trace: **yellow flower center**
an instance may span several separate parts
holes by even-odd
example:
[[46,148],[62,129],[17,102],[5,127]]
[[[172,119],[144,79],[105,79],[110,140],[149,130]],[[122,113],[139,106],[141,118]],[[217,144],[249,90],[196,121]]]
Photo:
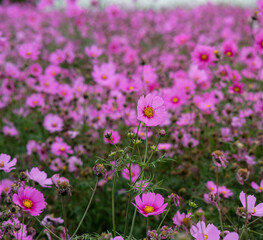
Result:
[[231,51],[227,51],[226,54],[228,56],[232,56],[232,52]]
[[130,85],[129,90],[134,90],[134,88],[135,87],[131,86]]
[[56,71],[52,71],[51,73],[53,77],[54,76],[56,75]]
[[44,82],[46,83],[43,85],[48,86],[51,84],[49,82]]
[[26,208],[31,208],[33,204],[31,200],[25,199],[24,201],[23,199],[22,205]]
[[213,191],[215,189],[212,187],[210,187],[210,190]]
[[225,195],[227,192],[225,191],[221,192]]
[[149,118],[152,118],[154,116],[154,112],[153,108],[150,107],[146,107],[144,110],[144,115]]
[[67,170],[67,166],[65,164],[62,168],[63,171]]
[[214,54],[217,55],[219,53],[218,50],[214,50]]
[[133,177],[134,175],[133,171],[132,173],[131,171],[130,176]]
[[31,52],[29,50],[26,54],[27,56],[31,56]]
[[106,75],[102,75],[101,77],[104,81],[105,80],[108,78]]
[[235,87],[234,90],[234,92],[240,92],[240,88],[239,87]]
[[175,97],[172,99],[173,103],[176,103],[180,100],[176,97]]
[[202,60],[207,60],[208,58],[209,57],[205,54],[202,54],[201,57]]
[[190,218],[183,218],[182,222],[184,225],[188,225],[190,222]]
[[34,103],[32,104],[37,105],[38,103],[38,101],[36,100],[32,102]]
[[263,48],[263,42],[262,40],[261,45]]
[[5,165],[4,161],[1,161],[0,163],[0,167],[3,168]]
[[58,125],[56,123],[52,123],[52,127],[56,127]]
[[204,238],[207,239],[208,239],[208,235],[206,234],[204,234]]
[[65,147],[61,147],[60,150],[60,151],[64,152],[62,151],[65,151]]
[[210,108],[211,106],[211,104],[207,104],[206,107],[206,108]]
[[64,97],[65,95],[66,97],[67,93],[66,91],[62,91],[61,93]]
[[259,187],[259,191],[260,189],[262,192],[263,188],[263,187]]
[[3,191],[8,192],[9,188],[7,187],[3,189],[5,190]]
[[146,206],[144,207],[144,211],[147,215],[147,213],[151,213],[154,212],[154,207],[150,206]]

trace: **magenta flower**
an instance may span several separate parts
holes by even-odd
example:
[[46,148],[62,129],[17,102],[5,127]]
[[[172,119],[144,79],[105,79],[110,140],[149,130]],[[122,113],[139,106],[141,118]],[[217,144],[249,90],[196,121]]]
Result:
[[184,213],[181,214],[179,211],[177,211],[173,218],[173,223],[178,226],[185,225],[186,225],[186,226],[190,224],[191,218],[191,213],[186,214]]
[[26,173],[29,178],[30,179],[36,182],[43,187],[47,187],[47,188],[51,187],[52,183],[51,179],[49,178],[47,178],[47,174],[43,171],[40,171],[39,168],[35,167],[34,168],[33,167],[29,173],[27,169],[26,172]]
[[42,193],[36,189],[31,187],[26,187],[25,189],[22,187],[20,187],[18,191],[18,194],[14,194],[13,197],[13,201],[16,205],[20,206],[23,210],[29,212],[29,214],[33,216],[37,216],[41,214],[43,210],[46,206],[47,204]]
[[26,104],[30,107],[32,108],[36,107],[43,106],[45,105],[45,101],[43,96],[40,94],[33,94],[28,97],[27,96]]
[[254,182],[251,183],[251,187],[256,190],[256,191],[261,192],[263,191],[263,180],[261,180],[260,185],[258,185]]
[[7,173],[16,168],[14,166],[16,165],[17,161],[17,159],[15,158],[11,161],[10,162],[11,157],[9,155],[5,154],[0,154],[0,170],[2,170]]
[[233,194],[230,189],[229,189],[224,186],[219,186],[218,190],[219,192],[219,194],[223,195],[224,198],[228,198],[233,195]]
[[213,48],[209,46],[198,45],[192,53],[192,59],[193,63],[197,64],[200,68],[204,68],[209,66],[213,64],[213,63],[216,59],[214,52],[214,48]]
[[212,224],[208,224],[207,227],[205,223],[206,222],[200,221],[195,225],[192,225],[191,229],[190,230],[191,235],[197,240],[204,240],[202,239],[209,240],[219,240],[220,238],[220,232],[217,228],[217,227]]
[[164,102],[162,98],[158,96],[154,96],[153,94],[148,94],[146,97],[142,96],[140,98],[137,105],[137,119],[140,121],[144,122],[146,126],[156,126],[162,124],[166,121],[166,110],[164,104]]
[[59,156],[67,157],[67,154],[72,154],[73,152],[71,148],[68,144],[64,142],[62,138],[58,137],[57,136],[54,143],[52,143],[51,147],[51,151],[54,155]]
[[37,60],[38,58],[38,54],[39,56],[40,52],[37,46],[35,45],[37,44],[31,43],[25,43],[20,46],[18,50],[21,57],[23,57],[25,59]]
[[45,129],[46,129],[51,133],[58,131],[61,131],[63,128],[63,120],[57,115],[53,114],[49,114],[45,116],[43,126],[44,124]]
[[216,184],[212,181],[208,181],[206,185],[210,192],[214,194],[218,193],[217,192],[217,188]]
[[243,84],[239,82],[234,82],[232,86],[229,87],[229,92],[231,93],[238,94],[242,94],[243,92]]
[[102,54],[103,50],[99,48],[95,45],[93,45],[90,47],[86,46],[85,49],[85,54],[91,58],[96,58],[100,56]]
[[239,240],[239,235],[235,232],[229,232],[231,233],[227,233],[225,237],[224,236],[223,240]]
[[14,137],[15,136],[19,136],[19,133],[17,129],[13,126],[4,126],[2,130],[5,135]]
[[0,181],[0,196],[2,192],[5,192],[7,194],[10,192],[11,188],[11,186],[14,182],[8,179],[2,179],[4,180]]
[[260,53],[258,54],[263,54],[263,31],[260,31],[255,37],[255,43],[254,45],[255,49]]
[[125,180],[130,180],[130,175],[131,177],[132,182],[134,182],[139,177],[141,170],[141,169],[138,165],[134,164],[131,164],[131,171],[129,175],[129,163],[127,166],[127,169],[122,170],[122,174],[123,178],[127,179]]
[[139,211],[143,216],[147,217],[151,215],[158,215],[164,212],[167,205],[167,203],[164,204],[164,198],[159,194],[149,192],[147,193],[143,193],[142,196],[142,200],[138,194],[135,198],[135,203],[137,204],[132,203]]
[[111,238],[110,240],[125,240],[120,236],[116,236],[115,238]]
[[94,79],[94,81],[103,86],[108,86],[114,81],[115,73],[115,65],[111,63],[105,63],[100,66],[101,67],[95,66],[94,67],[94,71],[93,69],[92,75]]
[[249,215],[261,217],[263,216],[263,203],[261,203],[256,206],[255,205],[256,201],[256,197],[255,197],[252,195],[245,196],[247,195],[242,191],[239,196],[241,202],[245,210],[246,208],[246,197],[247,199],[247,211]]

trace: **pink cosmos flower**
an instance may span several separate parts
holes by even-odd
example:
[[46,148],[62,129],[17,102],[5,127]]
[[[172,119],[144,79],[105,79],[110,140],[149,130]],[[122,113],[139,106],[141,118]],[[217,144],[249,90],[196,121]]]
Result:
[[[20,239],[27,240],[33,240],[33,236],[29,235],[28,236],[28,232],[27,225],[23,224],[16,218],[11,218],[8,220],[3,222],[2,224],[3,226],[7,225],[6,226],[11,224],[14,227],[20,226],[20,229],[16,231],[9,231],[9,232],[14,238],[11,239],[22,240]],[[23,231],[22,233],[22,229],[23,227]]]
[[41,106],[41,107],[45,105],[44,97],[40,94],[34,94],[30,95],[28,98],[27,96],[26,103],[27,105],[32,108]]
[[184,213],[181,214],[179,211],[177,211],[173,218],[173,223],[178,226],[184,225],[188,225],[190,222],[191,217],[191,213],[186,214]]
[[229,87],[229,92],[231,93],[238,94],[242,94],[243,92],[243,84],[239,82],[234,82],[232,86]]
[[233,194],[230,189],[229,189],[224,186],[219,186],[218,190],[219,192],[219,194],[223,195],[224,198],[228,198],[233,195]]
[[65,182],[65,183],[69,184],[69,180],[68,179],[64,177],[60,177],[60,175],[58,174],[56,174],[52,176],[51,179],[53,183],[57,188],[58,186],[58,184],[61,183]]
[[33,167],[29,173],[27,169],[26,172],[26,173],[29,178],[30,179],[36,182],[43,187],[50,188],[52,184],[52,182],[50,178],[47,178],[47,176],[46,172],[38,170],[40,169],[36,167],[34,167],[34,169]]
[[185,113],[180,116],[176,123],[179,126],[183,126],[190,125],[194,124],[195,120],[195,113],[193,112],[189,113]]
[[213,63],[216,59],[214,52],[214,48],[213,48],[209,46],[198,45],[192,53],[192,59],[193,63],[197,64],[199,67],[200,68],[204,68],[209,66],[213,64]]
[[156,126],[162,124],[166,121],[166,110],[164,104],[164,102],[162,98],[158,96],[154,96],[153,94],[148,94],[146,97],[142,96],[140,98],[137,105],[137,119],[140,121],[144,122],[146,126]]
[[62,64],[60,63],[64,62],[65,58],[65,54],[64,51],[63,51],[59,49],[55,50],[57,51],[51,53],[50,56],[49,61],[54,64],[57,65]]
[[229,232],[231,233],[227,233],[225,237],[224,236],[223,240],[239,240],[239,235],[235,232]]
[[95,45],[93,45],[90,47],[86,46],[85,49],[85,54],[91,58],[96,58],[100,56],[102,54],[103,50],[99,48]]
[[61,131],[63,128],[63,120],[57,115],[53,114],[49,114],[45,116],[43,126],[44,124],[45,129],[46,129],[51,133],[58,131]]
[[15,136],[19,136],[19,133],[17,129],[13,126],[4,126],[2,130],[5,135],[14,137]]
[[5,154],[1,153],[3,154],[0,154],[0,170],[2,170],[7,173],[16,168],[14,166],[16,165],[17,161],[17,159],[15,158],[11,161],[10,162],[11,157],[9,155]]
[[13,201],[16,205],[20,206],[23,210],[29,212],[30,215],[35,216],[39,216],[42,212],[44,208],[45,208],[47,204],[42,193],[36,189],[31,187],[26,187],[25,189],[22,187],[21,186],[18,190],[18,194],[14,194],[13,197]]
[[197,240],[204,240],[202,239],[211,240],[219,240],[220,238],[220,232],[217,228],[217,227],[212,224],[208,224],[207,227],[205,223],[206,222],[200,221],[195,225],[192,225],[191,229],[190,230],[191,235]]
[[107,86],[112,85],[110,84],[114,81],[115,73],[115,65],[111,63],[103,63],[100,67],[98,66],[94,66],[94,68],[92,74],[94,81],[103,86]]
[[143,216],[147,217],[151,215],[158,215],[164,212],[167,205],[167,203],[164,204],[164,198],[159,194],[149,192],[147,193],[143,193],[142,196],[142,200],[138,194],[135,198],[135,203],[137,204],[132,203],[139,211]]
[[120,236],[116,236],[115,238],[111,238],[110,240],[125,240]]
[[7,194],[10,192],[11,188],[11,186],[14,182],[8,179],[4,179],[0,181],[0,196],[3,191]]
[[167,110],[168,109],[173,109],[181,106],[186,102],[187,98],[187,97],[184,91],[173,88],[174,89],[165,89],[163,92],[163,99]]
[[179,45],[184,45],[189,41],[190,37],[190,36],[184,33],[182,33],[180,34],[175,36],[173,39],[174,42]]
[[23,57],[25,59],[37,60],[38,58],[38,54],[39,56],[40,52],[36,44],[32,43],[25,43],[20,46],[18,50],[21,57]]
[[258,0],[257,2],[257,6],[261,12],[262,10],[263,12],[263,0]]
[[122,174],[123,178],[127,179],[125,180],[130,180],[130,175],[131,177],[132,182],[134,182],[139,177],[141,170],[141,169],[138,165],[134,164],[131,164],[131,170],[129,174],[129,163],[127,166],[127,169],[122,170]]
[[236,55],[238,48],[236,44],[236,43],[231,40],[228,40],[224,42],[222,48],[223,46],[223,51],[224,55],[226,55],[228,57],[234,57]]
[[68,144],[64,142],[62,138],[58,137],[57,136],[54,143],[52,143],[51,147],[51,151],[54,155],[59,156],[67,157],[67,154],[72,154],[73,152],[71,148]]
[[254,45],[255,49],[260,53],[258,54],[263,54],[263,31],[260,31],[259,33],[255,35],[255,41]]
[[[104,133],[104,141],[109,144],[112,144],[112,142],[115,144],[119,143],[120,137],[119,133],[116,131],[112,130],[108,129],[110,130],[105,130]],[[107,134],[110,135],[110,139],[109,139],[105,137]]]
[[42,69],[41,65],[40,65],[36,63],[32,64],[29,68],[29,74],[33,75],[34,76],[40,76],[42,73]]
[[263,191],[263,180],[261,180],[260,185],[258,185],[254,182],[251,183],[251,187],[256,190],[256,191],[261,192]]
[[137,181],[135,184],[136,189],[139,190],[144,191],[150,183],[146,180],[142,180],[144,181]]
[[212,181],[208,181],[206,185],[210,192],[213,192],[211,193],[216,194],[217,192],[217,188],[216,184]]
[[261,203],[256,206],[255,207],[256,199],[253,195],[250,195],[246,196],[246,194],[242,191],[239,196],[241,202],[245,210],[246,208],[246,197],[247,199],[247,211],[249,214],[249,215],[261,217],[263,216],[263,203]]
[[83,163],[81,159],[76,157],[77,156],[73,156],[71,157],[67,160],[68,164],[68,168],[69,172],[73,172],[79,169],[79,167],[83,165]]

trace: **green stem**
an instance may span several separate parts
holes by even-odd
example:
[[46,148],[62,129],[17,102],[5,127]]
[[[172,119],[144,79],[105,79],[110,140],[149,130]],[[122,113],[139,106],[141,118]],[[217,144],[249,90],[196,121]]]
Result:
[[148,145],[148,129],[146,125],[146,145],[144,159],[144,164],[145,162],[147,157]]
[[149,224],[149,217],[150,216],[146,217],[146,240],[148,238]]
[[163,223],[163,222],[167,216],[171,208],[171,204],[169,202],[169,206],[168,209],[165,214],[157,229],[157,233],[158,233]]
[[22,223],[22,227],[21,236],[21,240],[22,240],[23,236],[23,232],[24,222],[24,215],[25,215],[23,211]]
[[246,239],[248,239],[248,218],[247,203],[247,195],[246,184],[244,185],[245,197],[246,208],[246,212],[245,227]]
[[97,188],[98,183],[98,179],[97,178],[95,186],[92,193],[91,197],[84,213],[81,220],[76,229],[71,238],[73,238],[75,236],[79,229],[88,211],[94,196]]
[[67,219],[65,209],[65,204],[64,199],[65,201],[64,196],[61,196],[62,208],[63,215],[64,221],[64,225],[66,237],[66,240],[68,240],[68,232],[67,223]]
[[133,217],[132,222],[131,228],[128,240],[131,240],[132,235],[134,227],[134,225],[136,217],[137,212],[137,208],[135,208]]
[[263,234],[252,230],[248,230],[251,232],[257,234],[261,236],[263,236]]
[[50,234],[57,238],[57,239],[62,240],[62,238],[61,238],[51,231],[49,228],[42,224],[40,220],[36,217],[35,218],[40,224],[42,226],[50,232]]
[[222,236],[224,237],[224,233],[222,219],[220,204],[219,199],[219,189],[218,191],[219,187],[219,182],[218,177],[219,173],[219,169],[217,166],[216,173],[216,178],[217,194],[217,206],[218,204],[217,208],[218,210],[220,223]]
[[116,173],[115,171],[114,177],[112,189],[112,216],[113,230],[113,234],[115,238],[116,235],[116,231],[115,216],[115,193],[116,177]]

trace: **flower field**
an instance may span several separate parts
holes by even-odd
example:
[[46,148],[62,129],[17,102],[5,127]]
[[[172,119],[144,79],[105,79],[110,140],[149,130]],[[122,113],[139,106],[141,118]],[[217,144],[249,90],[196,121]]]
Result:
[[164,9],[156,11],[136,8],[125,9],[113,4],[102,9],[98,0],[92,0],[90,8],[82,8],[73,0],[67,0],[65,9],[56,9],[52,0],[41,0],[38,4],[26,3],[0,4],[0,204],[0,239],[35,240],[49,239],[78,240],[137,240],[142,239],[157,240],[164,239],[187,240],[263,240],[263,63],[263,1],[259,0],[256,7],[248,9],[224,5],[207,4],[189,9],[183,8]]

